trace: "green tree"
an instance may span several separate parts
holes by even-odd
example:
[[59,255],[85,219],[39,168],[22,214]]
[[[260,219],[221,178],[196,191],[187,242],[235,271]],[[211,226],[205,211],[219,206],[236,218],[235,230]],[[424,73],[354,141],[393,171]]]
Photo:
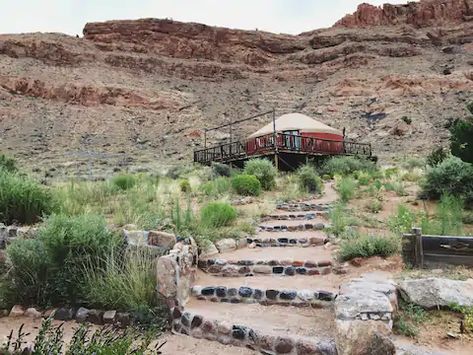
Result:
[[[450,148],[453,155],[458,157],[466,162],[473,163],[473,117],[471,117],[467,120],[456,120],[450,128],[451,136]],[[473,116],[473,102],[472,102],[466,107]]]

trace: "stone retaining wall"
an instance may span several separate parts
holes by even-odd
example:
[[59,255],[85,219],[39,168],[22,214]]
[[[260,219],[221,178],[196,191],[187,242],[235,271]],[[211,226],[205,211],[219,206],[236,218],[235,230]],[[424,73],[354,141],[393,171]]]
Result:
[[330,240],[326,237],[319,237],[297,238],[280,237],[278,238],[247,238],[246,240],[249,246],[254,243],[254,247],[280,247],[303,246],[318,246],[323,245]]
[[173,332],[192,336],[196,338],[203,338],[212,341],[217,341],[223,344],[249,348],[265,354],[311,355],[317,355],[321,354],[330,355],[336,355],[336,348],[333,340],[318,341],[317,339],[299,338],[288,336],[280,336],[265,334],[243,325],[234,324],[224,321],[220,321],[206,318],[200,315],[184,311],[176,307],[172,312],[172,326]]
[[198,264],[200,268],[209,273],[222,276],[235,277],[261,275],[284,275],[288,276],[301,275],[325,275],[332,273],[332,263],[330,260],[315,262],[310,261],[274,260],[269,261],[265,260],[258,261],[246,260],[232,261],[220,259],[209,259],[205,260],[200,260]]
[[214,302],[237,303],[259,303],[263,305],[281,305],[285,306],[310,307],[318,308],[331,305],[334,300],[336,295],[331,292],[325,291],[299,290],[277,290],[273,289],[263,290],[244,286],[237,288],[228,288],[224,286],[213,286],[209,287],[195,286],[192,289],[192,295],[198,299]]
[[308,223],[300,224],[296,226],[286,225],[283,224],[279,225],[267,226],[269,225],[259,225],[259,231],[272,232],[286,232],[301,231],[318,230],[322,230],[326,228],[327,226],[323,223],[319,222],[321,223]]
[[192,237],[176,243],[168,255],[161,256],[157,262],[157,269],[158,293],[165,298],[169,307],[172,308],[178,305],[183,306],[189,298],[191,286],[195,280],[198,260],[198,251],[197,246]]
[[286,211],[290,212],[309,211],[329,211],[331,206],[329,205],[331,204],[309,203],[281,203],[276,206],[277,209]]
[[270,214],[262,217],[260,221],[277,220],[312,220],[316,218],[318,216],[326,216],[328,212],[322,211],[314,213],[300,213],[278,214]]

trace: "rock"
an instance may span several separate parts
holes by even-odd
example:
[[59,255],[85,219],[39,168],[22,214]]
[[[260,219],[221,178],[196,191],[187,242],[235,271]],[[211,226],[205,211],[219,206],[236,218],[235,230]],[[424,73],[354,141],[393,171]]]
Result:
[[237,245],[235,239],[229,238],[225,238],[227,239],[222,239],[216,242],[215,245],[219,252],[222,253],[236,250],[237,249]]
[[148,232],[144,231],[134,230],[135,231],[130,231],[123,229],[123,234],[128,244],[128,245],[135,246],[147,246],[148,244],[148,240],[147,238]]
[[117,324],[122,327],[125,327],[131,324],[131,318],[129,313],[123,312],[118,312],[115,319]]
[[173,234],[160,231],[149,231],[148,236],[148,245],[156,246],[161,247],[168,249],[172,249],[174,246],[176,242],[176,236]]
[[83,323],[87,320],[89,311],[87,308],[81,307],[77,310],[75,318],[78,323]]
[[91,323],[99,325],[103,325],[104,324],[104,320],[103,318],[104,312],[99,310],[93,309],[88,312],[87,321]]
[[363,259],[358,257],[359,258],[355,258],[351,260],[350,259],[350,264],[356,267],[361,267],[363,264]]
[[268,265],[255,265],[253,268],[253,272],[259,274],[271,274],[272,272],[272,267]]
[[14,306],[13,306],[9,314],[10,317],[20,317],[24,315],[25,313],[25,309],[20,305],[16,305]]
[[469,307],[473,306],[473,279],[462,281],[440,278],[426,278],[422,279],[405,280],[399,283],[401,296],[407,301],[418,305],[425,308],[446,307],[452,304],[456,304]]
[[50,318],[54,318],[54,315],[56,311],[56,309],[49,309],[44,311],[42,316],[44,317],[42,318],[47,318],[45,319],[52,317]]
[[74,317],[74,313],[73,309],[65,307],[60,307],[62,308],[58,308],[54,313],[54,319],[56,320],[65,321],[72,320]]
[[34,308],[29,308],[25,311],[25,315],[32,318],[37,319],[41,318],[42,316],[41,312],[40,312]]
[[103,322],[106,324],[113,324],[115,320],[117,312],[114,310],[109,310],[111,311],[106,311],[103,315]]
[[202,258],[206,258],[219,254],[219,252],[218,250],[212,242],[207,242],[202,248],[199,257]]

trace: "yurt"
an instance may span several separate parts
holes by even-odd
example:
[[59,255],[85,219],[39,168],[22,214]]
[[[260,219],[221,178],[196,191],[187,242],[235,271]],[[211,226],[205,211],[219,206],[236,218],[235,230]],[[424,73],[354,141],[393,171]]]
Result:
[[248,155],[259,154],[274,147],[274,127],[276,132],[277,146],[281,151],[290,151],[330,153],[336,154],[343,152],[343,144],[344,136],[343,132],[329,126],[306,115],[298,113],[289,113],[276,118],[274,126],[271,122],[249,136],[246,147]]

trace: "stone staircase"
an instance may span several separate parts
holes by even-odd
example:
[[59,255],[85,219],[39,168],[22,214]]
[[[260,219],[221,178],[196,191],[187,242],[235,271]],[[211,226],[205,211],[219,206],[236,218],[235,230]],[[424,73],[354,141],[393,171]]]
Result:
[[[324,201],[319,204],[315,201],[304,203],[278,205],[277,211],[263,219],[257,235],[247,240],[239,249],[227,251],[214,256],[199,260],[197,278],[191,290],[190,299],[183,309],[175,309],[173,315],[173,328],[174,332],[252,349],[265,354],[336,354],[335,337],[335,317],[333,306],[338,289],[330,279],[334,262],[330,250],[323,245],[329,241],[323,230],[327,224],[326,213],[329,201],[326,193]],[[330,186],[325,186],[329,196],[336,197]]]

